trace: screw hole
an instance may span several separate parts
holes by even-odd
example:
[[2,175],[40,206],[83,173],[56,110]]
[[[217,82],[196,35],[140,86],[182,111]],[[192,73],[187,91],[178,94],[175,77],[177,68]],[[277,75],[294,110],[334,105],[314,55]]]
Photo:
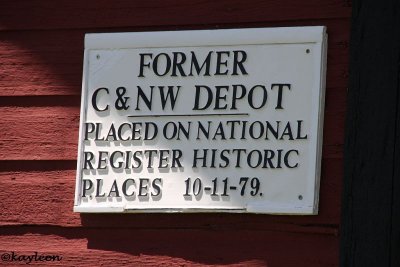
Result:
[[309,54],[310,53],[310,49],[306,49],[306,53]]
[[302,200],[303,198],[302,194],[301,196],[300,194],[298,197],[299,200]]
[[100,55],[99,54],[95,57],[98,59],[100,59]]

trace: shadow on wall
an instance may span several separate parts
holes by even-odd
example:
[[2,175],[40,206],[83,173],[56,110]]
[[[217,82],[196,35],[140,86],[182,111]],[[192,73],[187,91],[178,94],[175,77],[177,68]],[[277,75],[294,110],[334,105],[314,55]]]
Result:
[[[99,214],[81,214],[82,224],[87,227],[88,248],[127,253],[135,256],[146,255],[165,255],[204,264],[227,264],[242,263],[273,267],[286,266],[327,266],[336,260],[337,237],[333,235],[305,232],[301,233],[292,232],[283,225],[274,224],[274,216],[249,214],[107,214],[107,216]],[[100,229],[97,225],[108,226]],[[112,223],[115,228],[108,228]],[[286,216],[279,217],[284,220]]]
[[[36,226],[12,227],[12,233],[7,231],[1,231],[3,235],[23,236],[32,234],[42,236],[52,236],[61,237],[68,240],[87,240],[87,250],[83,251],[77,247],[77,252],[71,252],[69,247],[66,252],[86,257],[83,255],[98,255],[99,259],[107,252],[111,252],[116,259],[123,257],[126,262],[140,258],[151,258],[155,259],[164,257],[176,260],[177,263],[214,265],[237,264],[241,266],[267,266],[271,267],[290,266],[337,266],[332,264],[336,259],[337,239],[334,235],[272,231],[258,229],[247,230],[232,224],[231,222],[255,219],[257,215],[226,215],[210,214],[203,227],[192,227],[205,215],[193,214],[175,214],[171,215],[155,214],[108,214],[107,216],[99,214],[81,214],[83,227]],[[206,225],[213,220],[220,222],[215,225]],[[166,223],[169,227],[163,227],[160,222]],[[99,226],[91,226],[95,220]],[[147,221],[150,226],[142,225]],[[187,224],[186,229],[182,224]],[[172,226],[175,221],[176,227]],[[113,222],[114,228],[110,226]]]

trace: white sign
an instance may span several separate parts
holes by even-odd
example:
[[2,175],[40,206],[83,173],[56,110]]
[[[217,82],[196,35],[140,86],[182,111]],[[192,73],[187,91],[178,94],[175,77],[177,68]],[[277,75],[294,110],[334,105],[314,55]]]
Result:
[[274,28],[157,32],[87,34],[85,38],[84,68],[75,203],[74,212],[241,212],[287,214],[317,214],[321,156],[326,57],[326,35],[324,27],[296,27],[292,28]]

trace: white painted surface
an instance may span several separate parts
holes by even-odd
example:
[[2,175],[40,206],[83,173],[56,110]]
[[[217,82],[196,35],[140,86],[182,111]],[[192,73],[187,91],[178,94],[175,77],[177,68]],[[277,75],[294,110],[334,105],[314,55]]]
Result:
[[[326,60],[326,35],[324,27],[297,27],[293,28],[274,28],[163,32],[95,34],[86,34],[78,162],[75,203],[74,211],[79,212],[244,212],[286,214],[317,214],[318,207]],[[211,50],[215,57],[216,51],[246,51],[247,58],[243,65],[248,75],[207,76],[173,77],[169,74],[159,78],[147,67],[144,71],[144,77],[139,77],[140,53],[166,53],[172,57],[173,52],[181,52],[190,57],[192,50],[199,60],[204,59]],[[98,155],[99,151],[131,151],[146,150],[181,150],[183,154],[181,160],[182,168],[146,168],[115,169],[108,165],[107,170],[84,170],[84,151]],[[238,168],[232,163],[225,168],[215,167],[193,167],[193,149],[210,149],[217,149],[217,154],[224,149],[244,149],[248,152],[254,150],[265,150],[282,151],[299,150],[299,155],[291,153],[289,159],[290,165],[299,164],[294,168],[275,168],[249,167],[243,154]],[[237,109],[217,110],[193,110],[195,98],[195,85],[209,86],[215,94],[215,86],[227,85],[230,89],[221,91],[227,95],[226,105],[230,108],[232,97],[232,85],[243,84],[248,90],[256,85],[264,85],[269,96],[265,105],[259,109],[251,108],[245,98],[237,101]],[[104,130],[102,136],[106,135],[111,124],[117,125],[136,122],[154,122],[160,131],[154,140],[116,141],[94,141],[91,134],[89,140],[84,140],[85,122],[101,123]],[[287,140],[287,135],[281,140],[277,140],[269,134],[270,138],[252,139],[247,133],[245,141],[240,138],[241,127],[235,128],[235,139],[229,139],[231,132],[226,121],[241,120],[240,126],[246,121],[247,127],[255,121],[266,122],[276,125],[276,121],[281,121],[281,134],[288,121],[292,127],[293,135],[296,135],[298,119],[302,121],[302,135],[308,135],[306,140]],[[159,90],[154,88],[152,110],[145,109],[141,99],[140,110],[135,110],[138,90],[138,85],[150,96],[150,86],[181,86],[174,110],[168,103],[164,111],[161,106]],[[82,179],[91,180],[95,184],[97,178],[103,181],[102,193],[108,194],[115,179],[122,197],[95,197],[96,189],[87,197],[82,197],[83,189]],[[139,197],[139,178],[162,178],[162,195]],[[190,122],[189,140],[181,135],[181,140],[168,140],[162,136],[163,127],[179,123],[187,127]],[[211,120],[212,137],[221,121],[224,126],[227,141],[221,139],[219,134],[215,141],[197,136],[199,122],[206,124]],[[202,194],[185,196],[185,181],[189,176],[192,182],[199,177],[203,186]],[[115,89],[122,86],[126,88],[128,110],[117,110],[114,105],[118,97]],[[109,110],[105,112],[94,111],[91,101],[95,90],[102,87],[110,89],[108,96],[104,90],[97,96],[100,109],[109,104]],[[282,109],[276,109],[278,98],[278,88],[271,90],[271,84],[291,84],[291,90],[283,89]],[[131,178],[135,180],[136,186],[130,184],[128,192],[135,191],[135,197],[124,197],[121,191],[122,183]],[[260,182],[260,188],[255,196],[251,195],[251,180],[255,176]],[[223,180],[228,177],[228,187],[237,186],[237,190],[226,190],[227,196],[223,196]],[[240,182],[241,177],[250,177],[242,197],[241,192],[244,181]],[[260,104],[260,90],[256,89],[254,97],[256,105]],[[231,74],[233,55],[228,58],[228,68]],[[226,114],[241,113],[237,115],[202,116],[217,113]],[[191,68],[188,62],[182,66],[186,72]],[[159,115],[181,115],[178,117],[156,117]],[[216,58],[212,56],[211,66],[216,66]],[[217,186],[215,191],[212,182],[216,177]],[[154,189],[148,189],[149,193],[155,193]],[[213,190],[217,196],[210,196]],[[223,166],[224,160],[218,160]],[[256,156],[251,161],[256,163]],[[144,117],[127,117],[131,115]],[[98,163],[98,157],[93,162]],[[210,186],[210,190],[203,189]]]

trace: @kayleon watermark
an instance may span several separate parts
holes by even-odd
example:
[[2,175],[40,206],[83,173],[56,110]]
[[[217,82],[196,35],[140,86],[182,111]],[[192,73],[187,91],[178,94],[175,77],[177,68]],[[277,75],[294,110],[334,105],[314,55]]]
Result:
[[37,253],[39,252],[34,252],[31,254],[18,254],[14,252],[6,252],[1,254],[1,260],[4,262],[19,262],[29,264],[32,262],[55,262],[60,261],[62,260],[62,256],[58,255],[42,254]]

